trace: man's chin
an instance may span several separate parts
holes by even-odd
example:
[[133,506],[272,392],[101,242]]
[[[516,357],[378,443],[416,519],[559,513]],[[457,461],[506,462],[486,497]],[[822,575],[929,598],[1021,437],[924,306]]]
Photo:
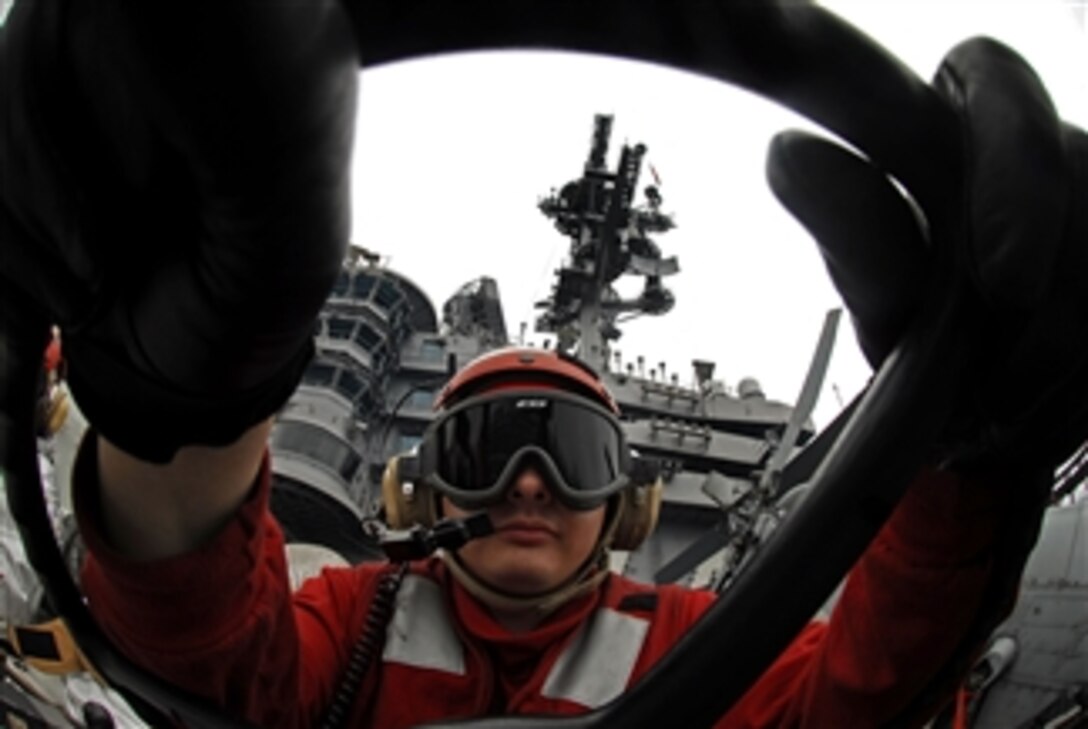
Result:
[[523,565],[516,569],[498,571],[485,580],[495,589],[501,592],[518,597],[532,597],[547,594],[561,585],[563,581],[541,570],[526,569]]

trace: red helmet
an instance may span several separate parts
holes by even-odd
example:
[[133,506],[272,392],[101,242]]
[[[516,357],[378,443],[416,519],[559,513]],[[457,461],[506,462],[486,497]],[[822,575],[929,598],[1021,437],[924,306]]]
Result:
[[529,348],[506,348],[481,355],[456,374],[436,398],[437,416],[428,427],[418,450],[423,477],[463,508],[481,508],[502,498],[525,457],[534,457],[553,485],[556,496],[573,509],[594,508],[628,485],[631,459],[616,402],[595,373],[576,359],[555,351]]
[[588,398],[618,415],[619,409],[613,397],[590,366],[571,356],[558,351],[524,347],[508,347],[489,352],[475,359],[453,376],[440,392],[435,402],[435,409],[447,409],[471,396],[500,389],[535,388],[556,389]]

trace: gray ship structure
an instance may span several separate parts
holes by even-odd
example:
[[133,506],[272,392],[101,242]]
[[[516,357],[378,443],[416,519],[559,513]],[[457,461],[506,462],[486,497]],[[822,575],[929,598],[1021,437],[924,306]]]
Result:
[[375,255],[353,248],[319,317],[315,339],[318,353],[290,401],[278,417],[271,436],[273,471],[272,507],[290,542],[323,545],[351,563],[383,557],[366,523],[377,516],[381,505],[380,478],[388,457],[410,450],[419,440],[431,416],[433,398],[455,368],[484,351],[508,342],[496,282],[485,277],[466,284],[443,306],[441,329],[436,309],[424,292],[407,278],[381,265]]

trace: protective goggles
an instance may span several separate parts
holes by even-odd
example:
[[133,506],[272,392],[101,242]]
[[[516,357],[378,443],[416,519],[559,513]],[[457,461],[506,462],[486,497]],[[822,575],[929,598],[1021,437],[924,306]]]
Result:
[[588,401],[559,391],[537,390],[510,390],[473,397],[443,413],[426,429],[419,450],[419,477],[463,509],[479,509],[502,501],[511,482],[517,477],[527,459],[532,460],[557,498],[570,508],[583,510],[597,507],[630,483],[631,459],[623,430],[613,413]]

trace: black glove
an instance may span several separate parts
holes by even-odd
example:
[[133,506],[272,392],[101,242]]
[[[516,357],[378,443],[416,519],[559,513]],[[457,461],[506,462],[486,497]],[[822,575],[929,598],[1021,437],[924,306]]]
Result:
[[[1034,72],[1009,49],[983,38],[963,43],[946,56],[934,85],[958,116],[962,153],[959,160],[948,160],[956,199],[947,201],[959,218],[943,225],[958,234],[930,243],[925,216],[876,167],[834,144],[802,133],[786,133],[773,142],[767,170],[775,193],[815,236],[832,278],[853,317],[863,352],[878,367],[932,295],[954,296],[962,310],[962,347],[950,355],[947,366],[955,369],[959,385],[949,422],[937,438],[935,457],[988,488],[996,513],[995,540],[986,554],[991,570],[974,622],[944,666],[902,714],[902,727],[931,714],[968,668],[977,650],[1011,609],[1027,556],[1035,543],[1056,467],[1088,434],[1088,292],[1080,280],[1088,268],[1088,139],[1082,131],[1061,123]],[[931,190],[906,190],[916,199],[934,200]]]
[[339,269],[349,230],[349,176],[358,62],[353,40],[338,2],[177,4],[114,2],[16,3],[0,33],[0,96],[4,101],[0,154],[0,253],[4,262],[0,285],[21,288],[41,319],[61,325],[72,392],[93,425],[108,439],[137,457],[165,463],[182,444],[228,444],[250,426],[273,413],[291,394],[312,351],[313,321]]
[[[936,267],[950,263],[966,310],[965,359],[947,363],[959,369],[959,398],[940,444],[943,457],[967,466],[1013,463],[1056,467],[1088,434],[1088,292],[1081,279],[1088,270],[1088,137],[1080,130],[1061,122],[1035,73],[1013,51],[987,38],[965,42],[949,53],[936,76],[935,87],[960,118],[963,157],[951,172],[959,177],[959,218],[952,226],[960,233],[943,256],[929,244],[924,215],[879,169],[835,144],[800,132],[788,132],[774,139],[767,164],[772,189],[816,238],[832,278],[853,317],[862,350],[875,368],[889,353],[927,297],[935,295]],[[920,200],[927,191],[906,191]]]

